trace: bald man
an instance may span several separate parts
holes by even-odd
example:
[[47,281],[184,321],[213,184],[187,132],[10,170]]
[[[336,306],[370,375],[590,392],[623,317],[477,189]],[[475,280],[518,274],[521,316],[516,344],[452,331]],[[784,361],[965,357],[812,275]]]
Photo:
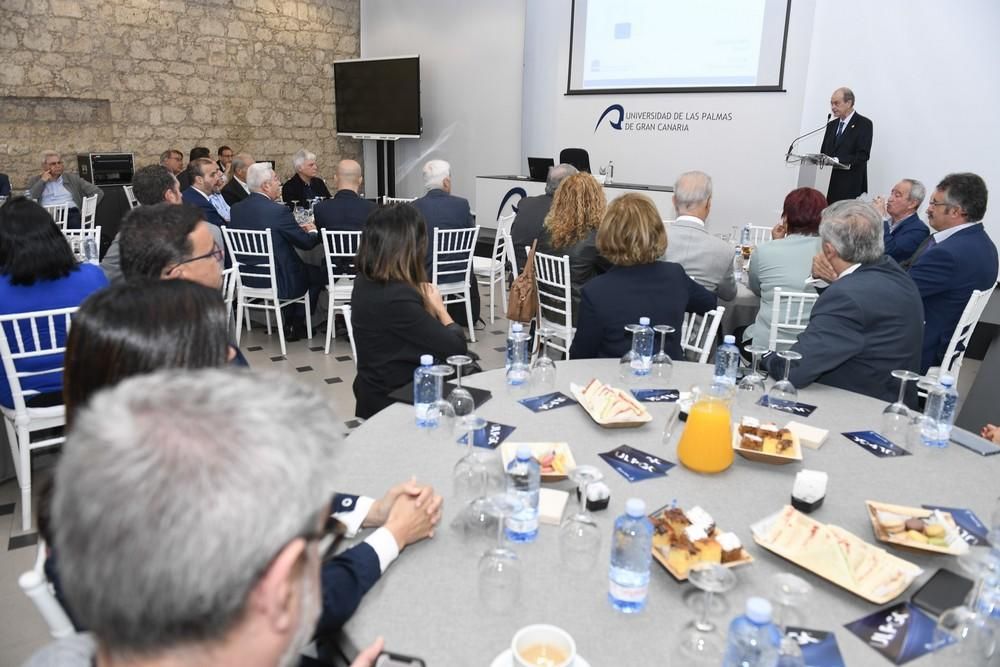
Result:
[[376,208],[374,203],[362,198],[359,194],[363,181],[361,165],[354,160],[344,159],[337,164],[334,179],[336,191],[334,197],[317,204],[314,211],[316,226],[321,229],[348,231],[360,231],[371,212]]

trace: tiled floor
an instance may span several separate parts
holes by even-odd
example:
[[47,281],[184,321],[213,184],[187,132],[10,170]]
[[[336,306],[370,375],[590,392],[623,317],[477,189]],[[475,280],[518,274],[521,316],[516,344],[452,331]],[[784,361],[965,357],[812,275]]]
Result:
[[[0,484],[0,605],[0,665],[19,665],[38,648],[49,641],[48,629],[31,603],[20,590],[17,583],[18,576],[32,567],[37,550],[34,546],[37,538],[33,528],[26,533],[20,530],[19,494],[16,482],[12,480]],[[282,356],[276,334],[269,338],[263,328],[256,326],[248,335],[245,331],[240,346],[254,369],[270,369],[291,373],[326,396],[343,422],[345,433],[361,424],[354,417],[354,400],[352,386],[355,375],[355,369],[348,340],[343,336],[335,340],[329,355],[324,354],[325,334],[315,334],[314,338],[287,344],[287,355]],[[492,325],[487,319],[486,329],[476,331],[477,343],[470,343],[470,349],[480,354],[483,369],[497,368],[502,365],[508,321],[498,318]],[[58,453],[34,455],[33,489],[38,489],[41,481],[50,474],[57,459]],[[486,303],[482,314],[488,315]]]

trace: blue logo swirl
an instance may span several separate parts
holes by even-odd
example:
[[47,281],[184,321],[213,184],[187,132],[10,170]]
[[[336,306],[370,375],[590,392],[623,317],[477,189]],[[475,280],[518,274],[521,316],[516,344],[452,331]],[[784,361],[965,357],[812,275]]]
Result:
[[599,129],[601,122],[613,112],[617,112],[617,121],[611,120],[610,124],[613,129],[618,130],[622,130],[622,123],[624,119],[624,110],[622,105],[618,104],[613,104],[606,108],[599,118],[595,127],[594,133]]
[[[496,218],[499,220],[505,206],[512,197],[518,196],[518,201],[522,198],[526,197],[527,195],[526,191],[520,187],[514,187],[505,194],[501,201]],[[517,213],[518,209],[517,206],[512,203],[511,205],[513,213]]]

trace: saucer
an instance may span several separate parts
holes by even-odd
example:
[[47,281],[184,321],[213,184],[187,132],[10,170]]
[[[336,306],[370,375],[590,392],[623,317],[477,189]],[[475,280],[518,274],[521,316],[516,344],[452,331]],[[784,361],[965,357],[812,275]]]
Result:
[[[509,647],[500,654],[490,663],[490,667],[514,667],[513,658],[511,649]],[[572,667],[591,667],[589,662],[588,662],[578,654],[572,663]]]

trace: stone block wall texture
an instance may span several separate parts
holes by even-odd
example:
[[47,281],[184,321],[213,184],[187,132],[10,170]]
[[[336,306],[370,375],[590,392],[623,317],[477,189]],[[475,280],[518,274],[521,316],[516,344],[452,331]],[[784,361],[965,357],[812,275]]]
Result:
[[161,151],[175,147],[187,155],[192,146],[205,145],[214,153],[223,144],[251,153],[257,160],[273,159],[283,180],[292,174],[291,155],[304,146],[318,155],[321,177],[332,178],[334,162],[343,157],[361,158],[360,142],[335,136],[333,60],[359,57],[359,0],[0,0],[0,172],[7,173],[17,188],[40,170],[40,152],[50,148],[62,152],[68,171],[76,171],[76,154],[92,152],[135,152],[137,167],[157,162]]

